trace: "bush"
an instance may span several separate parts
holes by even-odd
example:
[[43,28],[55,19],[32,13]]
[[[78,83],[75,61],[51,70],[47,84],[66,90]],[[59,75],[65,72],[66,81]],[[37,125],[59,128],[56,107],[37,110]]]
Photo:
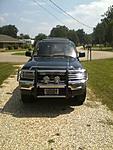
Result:
[[9,45],[8,46],[8,50],[13,50],[15,48],[13,46]]
[[14,49],[18,49],[18,46],[16,45],[14,45]]

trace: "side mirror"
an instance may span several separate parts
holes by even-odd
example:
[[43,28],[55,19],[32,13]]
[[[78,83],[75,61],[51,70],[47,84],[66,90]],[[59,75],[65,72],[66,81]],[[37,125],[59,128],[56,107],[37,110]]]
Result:
[[85,52],[79,52],[79,57],[85,57]]
[[25,56],[30,57],[31,57],[31,52],[30,51],[26,51],[25,54]]

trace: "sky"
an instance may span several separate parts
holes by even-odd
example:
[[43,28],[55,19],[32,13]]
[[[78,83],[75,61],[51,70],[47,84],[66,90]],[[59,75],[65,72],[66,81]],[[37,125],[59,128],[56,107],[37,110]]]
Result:
[[[28,34],[32,37],[34,37],[40,33],[43,33],[49,35],[51,29],[57,25],[64,25],[68,27],[70,29],[74,29],[75,31],[79,29],[83,29],[87,33],[92,33],[93,31],[93,27],[94,27],[99,23],[102,18],[102,16],[108,9],[112,4],[113,6],[113,0],[53,0],[53,1],[81,23],[79,23],[63,13],[63,12],[58,9],[48,0],[0,0],[0,27],[6,25],[10,24],[15,25],[18,29],[19,30],[18,34],[22,33],[24,34]],[[82,24],[86,24],[87,26],[85,26]],[[92,28],[86,27],[88,26]]]

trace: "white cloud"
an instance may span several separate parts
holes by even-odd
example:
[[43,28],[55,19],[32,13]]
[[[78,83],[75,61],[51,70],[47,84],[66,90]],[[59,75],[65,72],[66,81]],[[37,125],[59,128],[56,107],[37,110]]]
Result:
[[[103,17],[100,15],[102,15],[108,10],[108,6],[109,8],[112,4],[113,6],[113,0],[97,0],[92,2],[91,2],[88,4],[83,4],[76,6],[75,6],[73,10],[69,12],[68,13],[83,23],[89,25],[87,26],[92,26],[92,27],[96,26],[97,23],[101,21],[99,20]],[[80,24],[75,22],[75,21],[71,19],[67,19],[66,21],[65,19],[66,26],[67,24],[70,28],[74,28],[75,30],[79,28],[83,28],[85,31],[89,33],[92,32],[92,29],[88,29],[88,28]]]
[[[44,33],[48,35],[49,34],[51,29],[52,29],[53,25],[54,24],[50,24],[46,22],[42,22],[37,26],[39,27],[35,27],[35,34],[42,33]],[[33,30],[34,30],[34,29],[33,28]]]
[[19,34],[22,33],[26,34],[26,33],[30,35],[32,37],[34,37],[40,33],[43,33],[48,35],[50,32],[50,30],[54,27],[52,26],[56,26],[55,25],[44,22],[42,22],[38,24],[33,26],[32,24],[29,28],[29,23],[28,26],[24,26],[24,25],[19,26],[19,32],[20,30]]
[[[108,9],[112,4],[113,6],[113,0],[94,0],[94,1],[87,4],[83,4],[74,6],[73,7],[72,11],[68,12],[70,14],[77,19],[85,24],[86,24],[89,26],[95,27],[100,20],[101,20],[102,16]],[[55,22],[57,21],[50,21],[48,15],[47,18],[44,19],[41,15],[41,13],[40,9],[36,9],[34,6],[36,6],[36,3],[32,2],[34,1],[30,1],[29,0],[28,5],[33,6],[33,8],[33,10],[29,9],[29,10],[24,9],[23,14],[26,16],[27,14],[27,17],[23,17],[23,15],[20,19],[20,21],[24,24],[22,25],[24,26],[20,25],[21,32],[25,32],[31,35],[32,36],[34,36],[41,32],[47,34],[47,35],[49,34],[51,29],[57,25],[55,24],[60,24]],[[86,31],[84,32],[90,33],[94,30],[89,28],[88,28],[78,23],[72,19],[64,16],[64,21],[62,18],[62,22],[64,22],[66,26],[70,28],[70,29],[74,29],[76,30],[82,28]],[[40,17],[39,19],[35,19],[34,21],[32,16],[35,16],[37,13],[38,17],[36,18]],[[45,5],[45,3],[41,2],[41,0],[39,1],[41,5]],[[22,1],[28,1],[26,0],[19,0]],[[1,20],[3,21],[3,19],[0,19]],[[58,17],[60,17],[59,15]]]
[[0,26],[5,25],[7,21],[7,17],[10,15],[7,13],[2,13],[4,14],[0,14]]
[[19,0],[20,1],[18,2],[25,3],[30,6],[34,6],[33,7],[37,5],[38,5],[39,2],[39,5],[46,5],[46,2],[45,2],[41,0],[40,1],[38,0]]
[[42,1],[33,0],[29,2],[29,3],[30,6],[39,5],[37,4],[42,5],[46,5],[46,3]]
[[23,14],[28,15],[37,15],[41,12],[38,10],[31,10],[33,11],[29,10],[25,10],[24,9]]
[[33,20],[27,18],[21,17],[20,20],[21,22],[28,23],[33,23]]
[[0,24],[4,23],[5,22],[5,18],[2,16],[0,16]]

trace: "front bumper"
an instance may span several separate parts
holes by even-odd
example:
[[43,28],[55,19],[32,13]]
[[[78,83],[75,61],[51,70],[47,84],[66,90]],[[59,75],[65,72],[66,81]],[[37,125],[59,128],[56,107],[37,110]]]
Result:
[[[77,95],[81,95],[85,91],[86,87],[86,81],[84,80],[80,80],[73,82],[69,82],[68,85],[63,83],[57,84],[47,84],[37,83],[35,86],[33,81],[24,80],[20,80],[19,82],[19,86],[21,91],[27,93],[25,94],[30,94],[34,96],[36,99],[36,97],[39,98],[66,98],[73,97]],[[45,89],[47,89],[52,90],[50,89],[58,90],[58,93],[54,94],[49,94],[45,93]]]

